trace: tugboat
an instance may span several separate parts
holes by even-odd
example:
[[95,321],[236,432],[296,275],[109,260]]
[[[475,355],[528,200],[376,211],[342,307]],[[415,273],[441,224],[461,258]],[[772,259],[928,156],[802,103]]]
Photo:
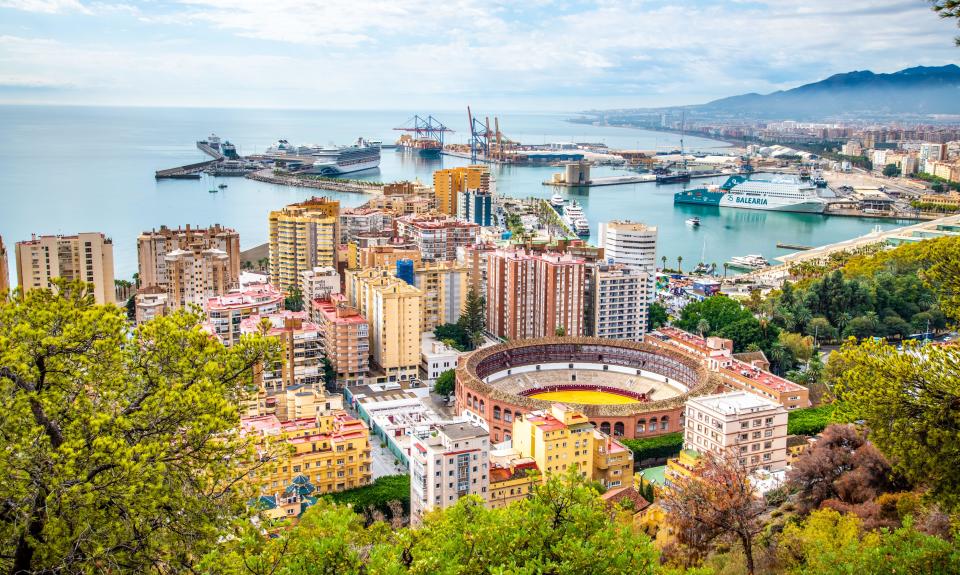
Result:
[[689,226],[694,227],[698,227],[701,225],[701,221],[699,217],[692,217],[687,219],[686,218],[685,223]]
[[224,189],[228,187],[228,184],[224,183],[222,183],[218,185],[219,190],[220,189]]

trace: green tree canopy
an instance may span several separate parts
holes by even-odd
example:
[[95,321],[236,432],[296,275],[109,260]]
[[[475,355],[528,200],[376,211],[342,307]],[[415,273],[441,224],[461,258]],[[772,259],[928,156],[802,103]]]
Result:
[[455,391],[455,371],[451,369],[443,372],[438,377],[434,385],[434,392],[447,398],[449,398]]
[[924,346],[908,341],[901,350],[869,339],[858,345],[848,344],[838,353],[845,370],[840,376],[835,391],[839,400],[837,411],[840,420],[863,420],[871,431],[870,439],[893,461],[895,469],[916,484],[929,486],[931,494],[946,507],[955,510],[960,509],[960,451],[957,447],[960,443],[960,351],[953,347]]
[[664,325],[666,325],[669,319],[667,310],[660,302],[652,302],[649,306],[647,320],[647,331],[654,330]]
[[0,394],[4,399],[4,412],[0,420],[0,478],[0,566],[11,573],[178,572],[216,541],[218,529],[243,511],[245,499],[240,481],[251,468],[243,463],[256,460],[247,441],[232,432],[238,422],[238,402],[251,387],[253,367],[273,355],[272,345],[257,336],[246,336],[229,350],[200,329],[200,315],[180,312],[148,322],[129,334],[123,311],[119,307],[95,305],[92,294],[84,284],[58,283],[55,290],[32,290],[0,302]]
[[762,349],[769,349],[769,346],[776,334],[771,332],[765,333],[758,319],[738,302],[723,295],[716,295],[699,302],[693,302],[684,307],[678,320],[674,322],[677,327],[695,333],[700,332],[701,328],[706,328],[705,336],[718,336],[734,340],[735,351],[740,352],[745,350],[752,344],[756,344]]
[[252,536],[250,528],[242,526],[237,537],[225,539],[223,545],[207,557],[204,565],[206,573],[228,575],[281,573],[285,575],[329,574],[346,575],[372,574],[395,575],[484,575],[488,574],[537,575],[552,573],[560,575],[652,575],[659,571],[659,557],[648,537],[634,530],[632,524],[607,508],[595,489],[573,471],[565,476],[555,476],[535,487],[531,497],[505,508],[489,509],[475,496],[462,497],[455,506],[427,514],[420,529],[392,529],[380,522],[365,528],[361,517],[345,508],[322,502],[306,511],[301,522],[289,530],[280,530],[273,539]]

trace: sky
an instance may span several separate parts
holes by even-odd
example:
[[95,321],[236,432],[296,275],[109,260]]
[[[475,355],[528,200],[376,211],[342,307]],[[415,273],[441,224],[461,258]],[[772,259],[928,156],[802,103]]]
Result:
[[694,1],[411,0],[203,0],[116,2],[108,0],[0,0],[0,103],[159,106],[350,109],[462,109],[463,105],[517,111],[553,111],[694,104],[747,92],[765,93],[825,78],[831,74],[866,69],[885,73],[917,65],[960,63],[960,49],[954,46],[955,25],[934,15],[926,0],[716,0]]

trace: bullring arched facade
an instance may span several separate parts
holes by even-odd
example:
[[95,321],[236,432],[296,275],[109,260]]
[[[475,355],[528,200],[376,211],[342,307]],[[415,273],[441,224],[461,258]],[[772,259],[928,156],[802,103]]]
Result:
[[[683,406],[688,395],[707,393],[715,389],[708,370],[699,359],[674,350],[646,343],[583,337],[548,338],[510,342],[478,350],[462,358],[456,370],[456,406],[458,414],[484,421],[489,428],[492,441],[499,442],[511,438],[513,419],[532,411],[549,409],[554,402],[527,397],[532,390],[517,382],[517,373],[537,371],[549,378],[555,374],[559,388],[609,389],[638,399],[637,403],[603,405],[567,403],[588,416],[598,429],[615,437],[634,438],[651,437],[683,429]],[[655,401],[636,391],[611,389],[602,384],[605,372],[634,374],[644,382],[654,382],[675,394],[671,397]],[[597,374],[592,378],[602,383],[581,384],[564,372],[570,367],[569,374],[575,371]]]

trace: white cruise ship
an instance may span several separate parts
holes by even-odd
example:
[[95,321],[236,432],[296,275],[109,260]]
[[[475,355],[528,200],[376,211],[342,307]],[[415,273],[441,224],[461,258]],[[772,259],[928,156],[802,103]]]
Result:
[[381,157],[379,145],[372,145],[361,138],[356,144],[351,146],[320,148],[315,150],[311,155],[317,158],[307,173],[328,176],[333,176],[378,168]]
[[716,187],[689,189],[674,194],[674,203],[708,205],[760,210],[817,213],[824,213],[828,202],[819,197],[816,186],[810,182],[784,178],[766,180],[758,179],[748,179],[742,176],[731,176],[723,185]]

